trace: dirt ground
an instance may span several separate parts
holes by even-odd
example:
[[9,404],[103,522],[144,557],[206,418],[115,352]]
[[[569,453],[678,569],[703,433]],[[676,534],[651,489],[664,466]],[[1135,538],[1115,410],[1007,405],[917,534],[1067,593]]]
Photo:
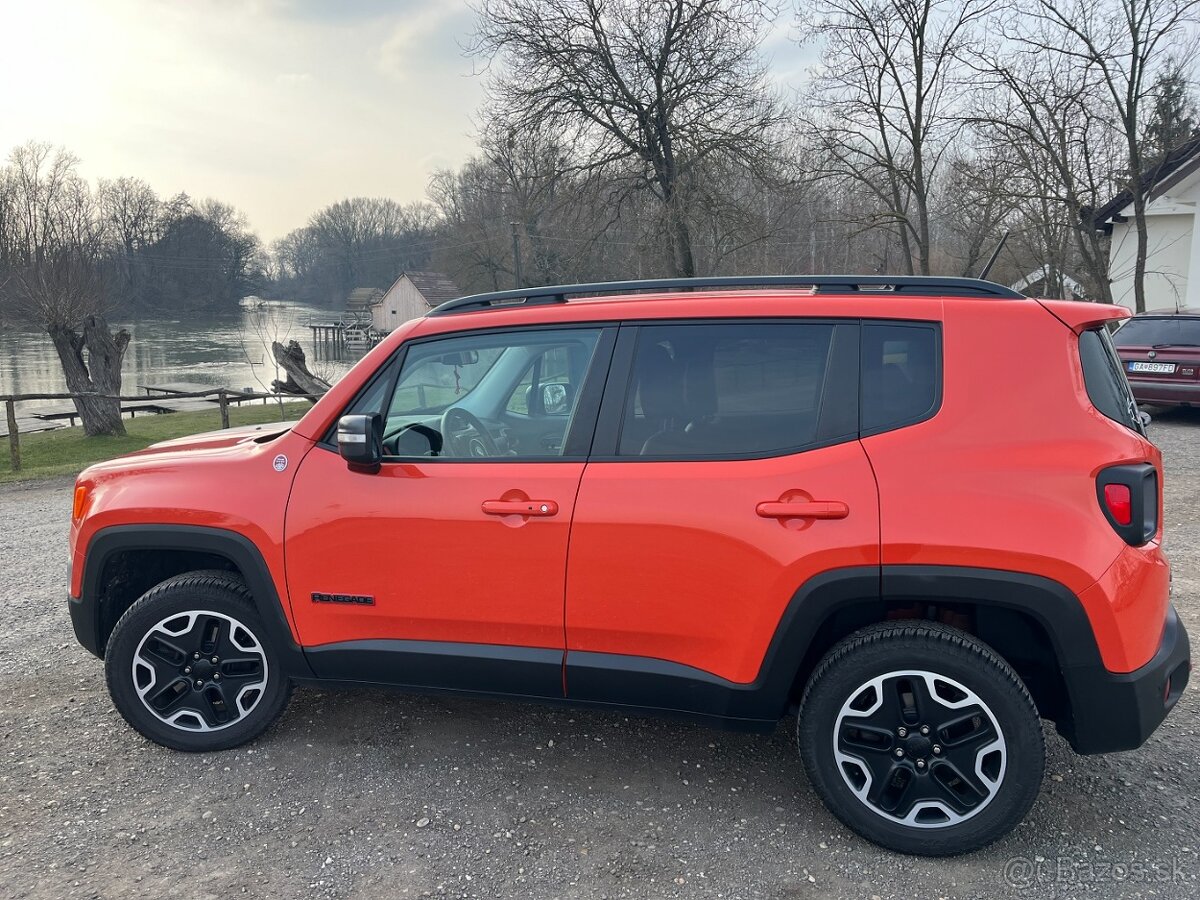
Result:
[[[1035,809],[1011,836],[983,852],[950,860],[915,859],[884,852],[848,833],[817,801],[800,767],[789,720],[766,738],[617,714],[383,692],[298,690],[280,723],[249,748],[195,757],[158,748],[127,728],[106,697],[101,663],[76,644],[67,616],[64,587],[69,480],[0,486],[0,896],[20,898],[170,897],[671,897],[920,898],[1109,897],[1195,898],[1200,890],[1200,741],[1194,684],[1162,728],[1138,752],[1081,758],[1048,731],[1048,773]],[[1151,432],[1167,457],[1167,542],[1174,566],[1174,599],[1193,638],[1200,637],[1200,411],[1157,417]]]

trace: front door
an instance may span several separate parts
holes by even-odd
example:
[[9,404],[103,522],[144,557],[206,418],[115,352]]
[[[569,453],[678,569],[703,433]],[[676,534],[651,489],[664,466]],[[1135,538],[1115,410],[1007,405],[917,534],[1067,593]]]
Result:
[[292,490],[286,521],[287,580],[295,623],[314,671],[321,677],[561,696],[564,584],[568,534],[597,404],[587,402],[590,381],[602,382],[612,335],[593,328],[526,329],[410,341],[349,407],[346,413],[379,413],[383,419],[385,460],[378,474],[350,471],[332,445],[319,444],[303,460]]
[[622,387],[618,371],[610,378],[623,396],[606,396],[593,456],[582,481],[573,524],[567,586],[567,696],[583,700],[738,714],[724,703],[754,682],[785,611],[802,585],[830,570],[842,570],[878,589],[879,517],[876,482],[857,434],[858,324],[794,319],[759,323],[743,320],[642,326],[635,336],[625,327],[614,360],[631,359]]

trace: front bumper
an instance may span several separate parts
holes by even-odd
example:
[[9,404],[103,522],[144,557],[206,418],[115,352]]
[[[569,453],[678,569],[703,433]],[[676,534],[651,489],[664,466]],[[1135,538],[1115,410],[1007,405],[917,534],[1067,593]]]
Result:
[[94,602],[72,596],[68,592],[68,606],[73,628],[79,643],[86,649],[97,657],[103,658],[103,650],[99,644],[99,634],[97,610]]
[[1191,667],[1189,638],[1173,606],[1169,606],[1159,648],[1149,663],[1130,673],[1112,673],[1102,667],[1075,667],[1064,671],[1070,703],[1070,715],[1058,723],[1058,728],[1079,754],[1092,754],[1135,749],[1144,743],[1175,705],[1187,685]]

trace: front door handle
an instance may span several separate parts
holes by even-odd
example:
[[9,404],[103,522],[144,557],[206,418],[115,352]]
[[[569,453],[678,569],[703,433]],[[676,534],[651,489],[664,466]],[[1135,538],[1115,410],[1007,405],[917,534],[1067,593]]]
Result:
[[772,501],[759,503],[755,510],[760,517],[769,518],[843,519],[848,516],[849,509],[846,503],[838,501],[813,500],[809,501]]
[[547,500],[487,500],[482,503],[482,510],[485,514],[500,516],[514,515],[548,517],[556,515],[560,509],[555,501]]

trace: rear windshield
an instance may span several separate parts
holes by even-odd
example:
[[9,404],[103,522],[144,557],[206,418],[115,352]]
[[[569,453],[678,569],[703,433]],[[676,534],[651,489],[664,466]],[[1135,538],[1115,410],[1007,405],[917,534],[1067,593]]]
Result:
[[1144,431],[1137,417],[1137,408],[1126,377],[1107,331],[1103,327],[1083,332],[1078,340],[1086,388],[1093,405],[1104,415],[1140,433]]
[[1128,320],[1114,335],[1115,346],[1200,346],[1200,318],[1176,317],[1141,317]]

